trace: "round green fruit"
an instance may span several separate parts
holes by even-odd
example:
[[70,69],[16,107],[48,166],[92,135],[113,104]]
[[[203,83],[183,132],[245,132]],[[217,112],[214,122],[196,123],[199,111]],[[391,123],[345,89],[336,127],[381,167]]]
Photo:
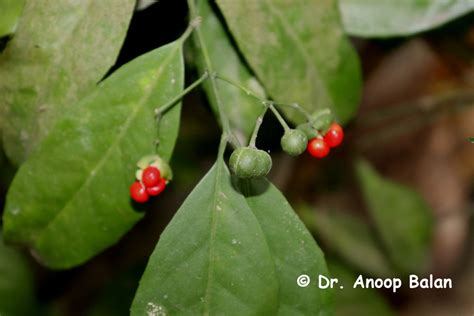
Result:
[[329,109],[323,109],[325,110],[320,110],[313,113],[312,117],[311,126],[322,134],[324,134],[334,120],[334,117]]
[[229,161],[229,165],[231,170],[237,177],[244,178],[250,178],[261,177],[267,175],[270,170],[272,165],[272,161],[270,156],[267,152],[254,148],[246,147],[242,147],[237,149],[232,153]]
[[312,123],[304,123],[297,126],[297,130],[299,130],[303,132],[306,135],[307,139],[311,139],[314,138],[318,136],[318,131],[310,124]]
[[281,139],[281,146],[284,151],[290,155],[295,156],[299,155],[305,151],[307,146],[308,140],[306,134],[302,131],[298,129],[293,129],[286,132]]

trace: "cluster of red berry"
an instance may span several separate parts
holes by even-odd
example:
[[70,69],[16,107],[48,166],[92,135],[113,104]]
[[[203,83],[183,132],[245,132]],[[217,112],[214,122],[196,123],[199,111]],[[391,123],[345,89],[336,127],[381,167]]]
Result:
[[340,125],[336,123],[332,123],[328,129],[324,136],[320,136],[313,138],[309,141],[307,145],[307,149],[308,153],[317,158],[323,158],[329,154],[331,148],[339,146],[342,142],[344,137],[343,129]]
[[162,178],[160,171],[157,167],[153,166],[149,166],[145,168],[141,174],[141,180],[137,180],[131,185],[130,190],[130,195],[133,200],[139,203],[144,203],[148,201],[150,196],[157,196],[164,190],[166,186],[166,182],[165,178]]

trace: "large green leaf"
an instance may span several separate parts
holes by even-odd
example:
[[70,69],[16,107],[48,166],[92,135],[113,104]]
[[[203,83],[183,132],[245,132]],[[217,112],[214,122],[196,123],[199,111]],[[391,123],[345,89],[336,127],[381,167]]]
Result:
[[8,35],[14,32],[17,25],[18,21],[20,15],[24,4],[24,0],[0,0],[0,37]]
[[3,130],[3,138],[7,156],[16,164],[23,162],[38,143],[53,126],[58,116],[62,115],[73,104],[92,89],[114,63],[122,44],[135,4],[134,0],[71,1],[67,0],[28,0],[14,37],[0,57],[0,110],[6,115]]
[[[316,280],[319,275],[328,275],[324,256],[313,238],[280,191],[264,178],[260,179],[242,181],[239,186],[246,196],[246,200],[256,217],[263,231],[274,261],[280,286],[278,315],[329,315],[332,308],[332,291],[328,289],[319,289]],[[304,274],[314,278],[311,284],[304,288],[299,288],[296,282],[297,276]]]
[[423,272],[426,267],[431,238],[432,224],[431,210],[421,196],[410,188],[401,185],[382,178],[366,161],[359,161],[357,165],[357,172],[360,185],[370,212],[375,222],[375,226],[379,233],[393,262],[402,272],[409,273]]
[[0,315],[5,316],[10,316],[33,315],[35,312],[38,313],[35,297],[34,290],[34,280],[26,259],[17,251],[4,245],[3,240],[0,233]]
[[299,275],[306,274],[315,278],[320,274],[328,275],[323,255],[314,240],[279,191],[265,179],[238,181],[232,178],[223,162],[221,158],[186,200],[162,235],[142,278],[132,308],[132,315],[142,315],[148,312],[190,315],[202,314],[207,315],[329,315],[332,294],[331,290],[320,290],[314,281],[307,288],[298,288],[296,281]]
[[164,115],[158,130],[153,110],[168,101],[180,93],[183,85],[184,69],[182,57],[182,44],[179,40],[139,57],[118,70],[102,83],[89,95],[69,109],[69,113],[61,118],[38,148],[20,168],[8,192],[4,221],[5,237],[12,241],[25,243],[32,247],[35,253],[46,265],[56,268],[65,268],[80,264],[119,239],[143,214],[134,210],[130,201],[128,187],[134,179],[137,159],[154,152],[157,136],[160,142],[158,152],[166,161],[170,158],[178,132],[180,108],[179,104]]
[[[311,221],[309,225],[314,226],[314,231],[324,240],[327,247],[358,269],[369,274],[381,277],[393,276],[394,274],[382,251],[381,250],[374,234],[367,224],[357,217],[348,213],[336,212],[318,212],[316,216],[312,214],[316,213],[307,207],[303,207],[302,212],[308,213],[307,219]],[[309,213],[312,215],[310,219]]]
[[223,161],[219,159],[216,164],[201,181],[180,208],[161,236],[157,246],[150,259],[141,281],[131,309],[131,315],[276,315],[278,308],[279,287],[271,254],[265,240],[265,236],[255,216],[245,202],[245,198],[232,187],[230,174]]
[[[202,23],[200,27],[203,35],[203,41],[206,46],[213,69],[219,74],[240,83],[248,89],[265,98],[265,93],[259,82],[252,76],[247,68],[240,59],[240,57],[231,43],[229,38],[223,26],[217,17],[213,12],[208,1],[199,0],[198,5],[199,14],[202,18]],[[250,97],[239,89],[224,82],[218,81],[218,93],[224,109],[229,120],[233,131],[241,142],[247,144],[254,127],[256,120],[263,108],[261,103]],[[204,88],[214,111],[217,112],[218,108],[211,83],[209,81],[204,84]],[[198,69],[202,72],[208,69],[201,53],[200,57],[197,61]],[[196,42],[196,46],[198,46],[197,36],[195,36]]]
[[[342,122],[346,122],[355,112],[360,95],[361,81],[358,59],[354,50],[346,38],[340,25],[336,1],[332,0],[317,1],[311,0],[262,0],[250,1],[218,0],[217,2],[236,41],[246,59],[272,98],[279,102],[290,103],[296,102],[310,111],[323,108],[332,108],[337,118]],[[292,111],[287,111],[287,116],[294,121],[302,119]]]
[[394,316],[395,314],[386,300],[376,289],[368,288],[353,287],[353,285],[359,275],[349,269],[343,265],[334,261],[329,261],[328,264],[332,276],[337,278],[344,288],[336,291],[335,300],[335,316],[364,316],[368,315],[387,316]]
[[350,34],[365,37],[381,37],[404,36],[420,32],[434,28],[444,24],[469,12],[474,9],[474,1],[470,0],[394,0],[339,0],[339,4],[343,23],[345,30]]

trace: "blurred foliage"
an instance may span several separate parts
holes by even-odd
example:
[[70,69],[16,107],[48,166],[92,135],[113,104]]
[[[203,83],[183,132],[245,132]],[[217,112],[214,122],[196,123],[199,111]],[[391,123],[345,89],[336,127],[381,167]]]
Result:
[[397,1],[387,0],[340,0],[339,3],[343,22],[346,32],[352,35],[364,37],[382,37],[405,36],[435,28],[472,11],[474,8],[474,2],[467,0],[401,0]]
[[337,278],[344,289],[336,289],[335,298],[335,316],[364,316],[368,315],[385,316],[391,316],[395,315],[392,308],[384,297],[377,290],[368,288],[364,289],[358,287],[353,289],[352,285],[358,277],[358,275],[339,262],[335,261],[329,261],[328,265],[332,276]]
[[371,216],[371,224],[366,223],[361,217],[347,212],[338,212],[331,209],[314,213],[310,206],[304,205],[299,208],[299,212],[308,227],[323,240],[327,250],[332,251],[359,270],[367,274],[382,277],[398,276],[413,273],[426,273],[433,229],[432,212],[421,196],[409,188],[382,178],[366,161],[358,160],[356,166],[357,175],[368,210]]
[[369,225],[360,218],[350,213],[333,211],[319,212],[315,215],[313,209],[307,205],[298,208],[299,213],[303,220],[310,230],[322,239],[324,243],[326,251],[333,252],[339,256],[359,270],[367,274],[382,277],[392,276],[396,274],[387,259],[380,246],[376,236]]
[[376,228],[391,259],[397,268],[403,273],[423,273],[427,271],[429,249],[431,242],[433,226],[432,219],[432,211],[420,195],[411,189],[382,178],[366,161],[358,160],[356,168],[359,184]]
[[14,249],[8,247],[3,243],[3,239],[0,235],[0,315],[5,316],[15,316],[30,315],[40,313],[39,307],[36,301],[35,294],[35,290],[34,277],[27,259],[19,252]]

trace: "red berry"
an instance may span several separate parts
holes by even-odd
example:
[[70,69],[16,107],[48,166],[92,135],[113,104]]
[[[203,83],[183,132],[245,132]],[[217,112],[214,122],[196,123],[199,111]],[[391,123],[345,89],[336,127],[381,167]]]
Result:
[[165,189],[166,185],[166,180],[163,178],[161,178],[156,186],[150,187],[146,189],[147,193],[151,196],[156,196],[158,195]]
[[326,142],[321,138],[312,138],[308,143],[307,147],[307,151],[314,157],[318,158],[322,158],[328,155],[330,151],[330,148]]
[[142,181],[144,185],[148,188],[156,186],[159,183],[161,176],[159,169],[153,166],[149,166],[143,170],[142,177]]
[[342,143],[344,137],[344,133],[342,128],[339,124],[335,123],[332,123],[325,135],[324,136],[324,140],[328,145],[330,147],[336,147]]
[[149,197],[149,196],[144,185],[138,181],[136,181],[131,185],[130,190],[130,192],[131,198],[135,201],[139,203],[144,203],[148,201]]

